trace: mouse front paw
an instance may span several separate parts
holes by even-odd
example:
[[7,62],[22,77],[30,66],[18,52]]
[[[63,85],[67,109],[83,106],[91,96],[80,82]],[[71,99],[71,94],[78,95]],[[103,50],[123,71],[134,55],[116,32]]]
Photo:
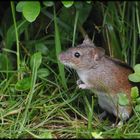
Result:
[[81,89],[86,89],[87,88],[86,84],[80,84],[77,86]]
[[80,79],[76,81],[76,82],[79,87],[80,84],[84,84],[83,83]]
[[90,89],[90,86],[89,86],[85,84],[80,84],[77,86],[81,89]]
[[107,116],[107,112],[106,111],[102,112],[102,113],[98,115],[99,120],[103,120],[103,118]]

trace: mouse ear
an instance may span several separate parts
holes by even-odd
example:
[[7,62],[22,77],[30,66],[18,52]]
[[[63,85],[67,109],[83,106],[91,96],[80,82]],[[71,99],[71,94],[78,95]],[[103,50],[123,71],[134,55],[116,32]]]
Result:
[[96,47],[95,49],[94,47],[94,53],[93,57],[94,55],[94,60],[97,61],[101,59],[105,54],[105,49],[104,49],[100,47]]
[[86,35],[83,41],[83,44],[90,46],[93,46],[94,48],[94,43],[92,42],[88,36],[89,35]]

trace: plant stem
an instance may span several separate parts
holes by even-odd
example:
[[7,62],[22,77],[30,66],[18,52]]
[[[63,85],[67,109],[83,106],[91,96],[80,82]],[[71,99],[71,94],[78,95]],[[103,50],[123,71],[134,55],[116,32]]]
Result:
[[[138,17],[140,17],[139,13],[139,9],[140,5],[139,7],[138,2],[136,2],[136,18],[138,31],[138,39],[140,39],[140,18]],[[138,48],[140,48],[140,43],[138,43]],[[140,49],[138,49],[137,52],[138,55]],[[137,58],[137,57],[136,56],[136,58]]]
[[78,26],[79,30],[81,33],[83,37],[84,39],[85,37],[87,34],[87,33],[81,25],[79,22]]
[[75,38],[76,30],[78,19],[79,15],[79,11],[76,11],[75,20],[74,26],[73,37],[72,46],[74,46]]
[[61,79],[63,87],[66,89],[67,89],[66,79],[65,76],[64,65],[62,65],[58,59],[58,55],[59,55],[62,49],[61,48],[61,41],[59,32],[59,28],[58,28],[56,15],[55,6],[54,9],[54,21],[55,35],[55,45],[57,60],[58,66]]
[[133,13],[132,14],[133,20],[132,24],[134,28],[133,31],[133,43],[132,47],[133,45],[132,50],[132,66],[134,66],[136,62],[136,34],[134,29],[136,28],[135,23],[136,25],[136,20],[134,19],[136,19],[135,15],[136,17],[135,13],[135,9],[133,9]]
[[139,7],[138,2],[136,2],[136,17],[137,19],[138,31],[140,37],[140,21],[138,7],[139,9],[138,5]]
[[19,42],[18,33],[16,21],[15,10],[14,2],[13,1],[9,2],[11,3],[11,7],[13,20],[14,24],[15,31],[16,41],[17,53],[16,51],[17,59],[17,64],[18,76],[18,80],[20,80],[20,72],[19,74],[20,66],[20,57],[19,53],[20,55],[19,50]]
[[35,91],[35,85],[37,77],[37,68],[35,64],[34,62],[32,75],[31,84],[31,88],[29,93],[27,97],[25,102],[26,106],[23,119],[18,133],[20,135],[24,128],[24,124],[25,125],[27,121],[28,113],[31,103],[32,97],[33,99],[33,94]]

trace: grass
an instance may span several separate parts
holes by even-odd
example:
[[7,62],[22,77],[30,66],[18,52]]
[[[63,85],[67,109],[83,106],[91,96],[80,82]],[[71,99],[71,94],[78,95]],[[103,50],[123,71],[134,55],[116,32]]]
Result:
[[[86,92],[75,89],[75,86],[68,90],[64,90],[60,89],[59,84],[45,79],[42,82],[37,84],[36,87],[33,98],[30,104],[28,111],[29,112],[24,112],[25,108],[25,101],[27,97],[28,93],[18,93],[12,90],[14,86],[10,80],[3,83],[4,90],[7,86],[11,88],[1,91],[1,106],[1,124],[0,128],[1,132],[1,137],[14,138],[23,138],[21,137],[28,138],[46,138],[50,137],[57,138],[92,138],[91,132],[98,132],[96,133],[102,132],[102,137],[109,138],[132,138],[140,136],[139,132],[140,128],[139,114],[137,113],[125,124],[124,124],[122,128],[111,128],[111,124],[109,120],[100,121],[97,116],[97,113],[94,112],[94,105],[96,108],[96,104],[94,104],[94,96],[92,96],[92,100],[89,100],[90,96],[86,96]],[[22,121],[25,113],[29,116],[26,119],[26,123],[23,127]],[[19,128],[22,127],[21,133],[19,133]]]
[[[15,13],[15,9],[14,5],[15,7],[14,2],[11,2],[11,7],[12,13],[14,24],[15,31],[16,41],[16,45],[17,49],[16,53],[17,57],[17,69],[19,72],[20,68],[20,52],[19,49],[20,51],[19,46],[19,42],[18,33],[16,19]],[[18,80],[20,80],[20,75],[18,71]]]
[[[76,13],[72,20],[74,25],[71,27],[59,17],[59,11],[55,11],[55,9],[46,12],[44,7],[41,14],[49,20],[47,28],[52,28],[54,31],[49,32],[46,36],[42,35],[41,28],[46,27],[46,23],[44,21],[38,20],[40,24],[39,29],[34,30],[34,24],[28,24],[22,16],[20,23],[14,13],[15,9],[14,6],[14,2],[11,2],[12,13],[13,17],[10,19],[14,20],[14,26],[12,27],[13,23],[7,28],[3,27],[3,41],[10,46],[5,44],[1,57],[0,76],[0,138],[94,138],[100,137],[105,138],[140,138],[140,114],[134,110],[134,114],[121,128],[115,127],[111,127],[112,123],[109,116],[105,119],[101,121],[98,117],[99,113],[101,112],[97,103],[97,98],[91,91],[78,89],[76,82],[77,77],[74,72],[65,70],[63,65],[58,61],[57,57],[69,40],[72,45],[77,44],[78,33],[80,32],[77,27],[79,25],[80,11],[76,11]],[[137,41],[137,35],[140,34],[139,9],[139,2],[122,2],[121,4],[110,2],[106,5],[104,5],[100,2],[96,2],[94,6],[98,5],[102,9],[98,9],[103,13],[103,23],[101,32],[103,33],[106,45],[109,49],[110,55],[120,58],[126,61],[132,66],[136,64],[139,56],[139,45]],[[16,87],[17,82],[27,77],[31,78],[30,88],[26,90],[17,90]],[[40,68],[46,68],[49,72],[48,76],[39,76],[38,72]],[[35,53],[39,51],[34,46],[39,43],[43,44],[40,49],[41,55]],[[71,39],[67,37],[61,32],[63,29],[72,35]],[[81,32],[85,32],[82,26],[80,26]],[[47,45],[48,51],[43,47]],[[8,21],[2,21],[6,24]],[[133,21],[130,17],[134,17]],[[88,21],[85,21],[88,26]],[[25,34],[25,41],[23,38]]]
[[59,71],[61,78],[62,84],[66,90],[67,88],[65,76],[64,67],[60,62],[58,59],[58,57],[59,53],[63,50],[61,50],[61,45],[59,32],[57,23],[56,16],[55,7],[54,10],[54,17],[55,31],[55,45],[56,51],[57,61],[59,69]]
[[136,63],[136,61],[140,53],[138,47],[139,49],[139,42],[138,40],[140,31],[139,26],[140,22],[138,13],[139,11],[139,6],[140,6],[138,2],[131,2],[133,3],[128,2],[124,2],[120,4],[118,2],[114,3],[113,2],[109,2],[109,5],[106,7],[102,8],[102,11],[104,15],[103,22],[104,28],[103,30],[104,36],[106,39],[107,45],[109,49],[110,56],[118,58],[123,60],[127,63],[133,67]]

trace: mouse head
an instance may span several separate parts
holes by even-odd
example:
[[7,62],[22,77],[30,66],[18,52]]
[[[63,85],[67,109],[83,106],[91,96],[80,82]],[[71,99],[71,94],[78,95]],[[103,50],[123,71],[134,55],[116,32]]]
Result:
[[95,47],[93,43],[89,40],[84,40],[82,44],[81,44],[76,47],[69,48],[67,51],[63,52],[59,55],[59,59],[63,64],[72,68],[76,70],[79,70],[88,69],[92,67],[95,67],[95,64],[96,66],[105,54],[105,50],[104,49],[99,47]]

